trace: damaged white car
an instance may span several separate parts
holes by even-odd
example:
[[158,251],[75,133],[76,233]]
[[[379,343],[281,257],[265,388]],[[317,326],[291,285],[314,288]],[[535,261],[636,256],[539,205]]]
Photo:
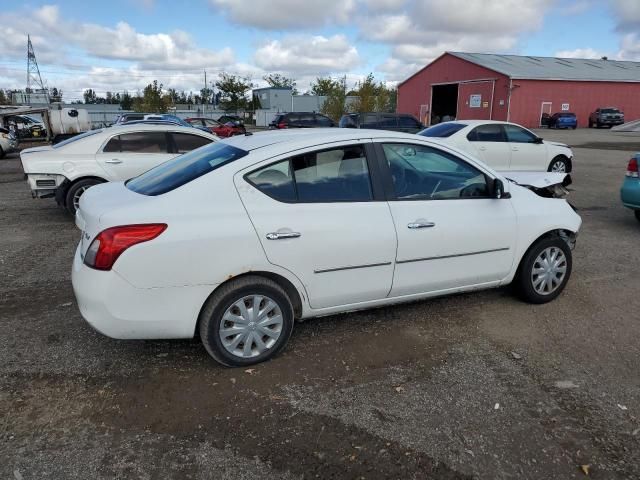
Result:
[[70,213],[75,214],[81,195],[92,186],[109,181],[122,181],[136,176],[174,157],[218,140],[217,136],[196,129],[171,125],[140,125],[117,126],[89,131],[52,146],[45,146],[26,149],[21,151],[20,156],[29,187],[34,198],[55,198],[58,203],[66,208]]

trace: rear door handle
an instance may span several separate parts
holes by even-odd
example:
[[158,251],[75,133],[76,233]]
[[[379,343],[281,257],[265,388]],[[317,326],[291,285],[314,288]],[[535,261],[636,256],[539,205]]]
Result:
[[410,229],[414,229],[429,228],[435,227],[435,223],[433,222],[412,222],[414,223],[410,223],[406,226]]
[[121,164],[122,162],[122,160],[118,159],[109,159],[104,161],[106,162],[104,163],[113,164]]
[[301,236],[301,233],[297,232],[271,232],[266,234],[266,238],[269,240],[277,240],[282,239],[297,238]]

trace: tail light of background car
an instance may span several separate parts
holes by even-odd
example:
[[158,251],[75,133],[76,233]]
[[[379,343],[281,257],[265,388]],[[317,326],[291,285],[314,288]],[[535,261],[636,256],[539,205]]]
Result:
[[285,122],[281,122],[277,124],[277,128],[282,129],[284,129],[288,127],[288,124]]
[[632,158],[631,158],[628,164],[626,173],[625,174],[626,176],[631,177],[638,178],[639,174],[638,161],[636,157]]
[[115,262],[124,251],[132,246],[140,243],[149,241],[157,237],[167,228],[167,224],[138,224],[134,225],[128,225],[109,228],[98,234],[89,247],[85,255],[84,262],[87,266],[99,270],[111,270]]

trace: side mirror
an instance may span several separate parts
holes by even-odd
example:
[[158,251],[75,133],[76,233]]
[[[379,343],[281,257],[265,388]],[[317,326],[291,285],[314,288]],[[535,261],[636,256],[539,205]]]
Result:
[[510,198],[512,198],[511,197],[510,193],[506,192],[505,193],[503,181],[499,179],[494,179],[493,184],[493,198],[497,199]]
[[542,144],[543,142],[543,138],[539,137],[536,137],[533,142],[533,143],[538,144]]

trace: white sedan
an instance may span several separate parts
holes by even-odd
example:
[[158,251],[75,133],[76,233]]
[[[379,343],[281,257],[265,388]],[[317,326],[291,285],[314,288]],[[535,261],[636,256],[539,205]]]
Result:
[[386,131],[340,129],[302,130],[261,133],[228,139],[178,157],[131,180],[96,186],[82,196],[75,222],[82,232],[73,263],[72,282],[81,314],[97,330],[113,338],[130,339],[191,338],[198,332],[207,350],[217,361],[230,366],[250,365],[272,357],[284,347],[292,331],[294,320],[515,283],[523,299],[533,303],[549,302],[562,292],[572,272],[572,249],[582,220],[564,199],[543,197],[510,181],[463,152],[420,136]]
[[544,140],[529,130],[519,125],[505,122],[482,120],[458,120],[438,124],[421,131],[419,135],[432,138],[439,138],[443,142],[459,148],[465,152],[482,160],[488,165],[498,171],[534,171],[568,173],[572,171],[573,163],[573,153],[569,145]]
[[139,125],[117,126],[89,131],[52,146],[35,147],[23,150],[20,154],[22,164],[33,197],[44,198],[55,197],[58,203],[66,207],[72,215],[76,211],[80,197],[89,187],[109,181],[122,181],[136,176],[174,157],[218,140],[217,136],[193,128],[170,125]]

